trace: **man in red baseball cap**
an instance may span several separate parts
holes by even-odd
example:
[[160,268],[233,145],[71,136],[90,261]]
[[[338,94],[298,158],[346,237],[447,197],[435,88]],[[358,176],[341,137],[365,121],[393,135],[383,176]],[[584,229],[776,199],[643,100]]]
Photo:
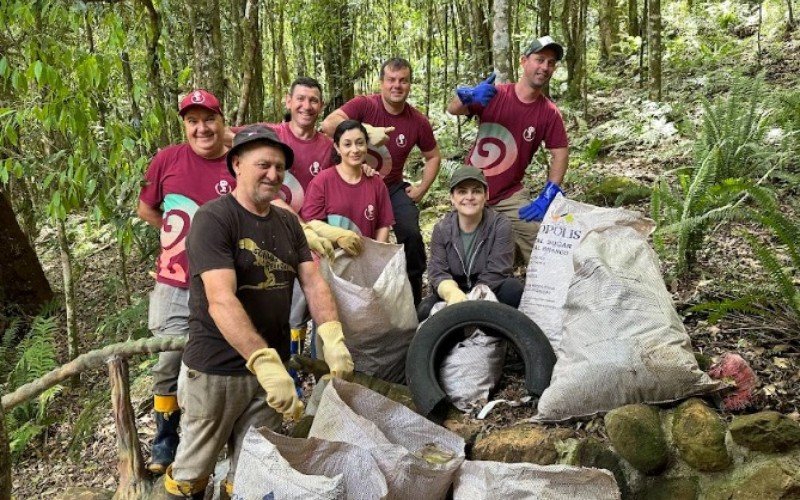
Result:
[[[159,230],[162,250],[157,260],[156,285],[150,296],[148,325],[153,335],[160,337],[188,336],[189,267],[185,241],[194,214],[201,205],[231,192],[235,186],[236,180],[228,170],[226,160],[227,148],[224,143],[224,119],[219,101],[213,94],[198,88],[186,95],[180,102],[179,111],[184,127],[186,142],[170,146],[159,151],[152,160],[145,175],[145,182],[140,194],[137,212],[140,218]],[[157,430],[153,442],[151,459],[147,467],[153,473],[162,474],[173,461],[178,444],[178,430],[180,415],[176,394],[181,360],[181,351],[160,353],[158,363],[152,369],[154,381],[154,407]]]

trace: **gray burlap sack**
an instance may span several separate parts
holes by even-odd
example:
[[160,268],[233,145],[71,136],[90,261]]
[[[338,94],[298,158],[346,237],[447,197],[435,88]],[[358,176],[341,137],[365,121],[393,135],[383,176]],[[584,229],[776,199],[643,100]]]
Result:
[[574,201],[559,195],[551,204],[541,224],[531,255],[527,271],[524,291],[519,308],[539,326],[548,338],[557,356],[562,354],[561,344],[564,316],[564,306],[572,277],[574,273],[573,254],[591,231],[610,233],[633,227],[638,238],[644,241],[654,228],[652,221],[635,212],[618,208],[603,208]]
[[613,475],[608,470],[557,465],[544,466],[525,463],[505,463],[486,461],[464,461],[456,478],[455,483],[454,500],[577,500],[581,499],[604,500],[619,500],[621,496]]
[[[471,405],[481,402],[485,403],[491,391],[501,379],[507,345],[502,338],[491,336],[474,327],[467,327],[464,333],[465,339],[457,343],[445,357],[439,369],[439,380],[442,388],[456,408],[467,412]],[[485,284],[479,284],[467,294],[467,300],[481,300],[497,302],[496,296]],[[439,302],[431,309],[431,316],[443,308],[447,303]]]
[[260,500],[272,492],[275,499],[318,499],[328,498],[360,500],[383,499],[387,494],[387,486],[379,467],[369,452],[347,443],[326,441],[318,439],[297,439],[278,434],[266,428],[257,429],[251,428],[246,434],[234,481],[234,498]]
[[388,487],[388,498],[397,499],[421,498],[430,499],[445,498],[455,474],[465,457],[464,440],[457,435],[431,422],[402,405],[364,387],[334,378],[325,389],[309,433],[310,437],[352,444],[370,453],[382,471]]
[[537,419],[553,421],[605,412],[626,404],[668,402],[717,389],[719,385],[700,370],[692,353],[690,341],[663,281],[657,256],[647,243],[633,227],[624,227],[609,231],[591,231],[574,254],[575,272],[568,291],[564,315],[565,323],[560,355],[553,370],[550,386],[544,391],[539,402]]
[[356,370],[383,379],[399,383],[404,382],[406,352],[418,325],[411,287],[406,272],[405,256],[402,245],[379,243],[365,237],[363,252],[354,258],[338,250],[336,259],[332,263],[325,259],[320,261],[320,270],[328,283],[336,300],[339,318],[343,325],[346,344],[353,358]]

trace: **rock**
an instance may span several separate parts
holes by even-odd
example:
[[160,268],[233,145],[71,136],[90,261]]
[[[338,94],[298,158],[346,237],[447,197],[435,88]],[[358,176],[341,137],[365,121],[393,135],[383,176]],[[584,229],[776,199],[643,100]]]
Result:
[[713,500],[786,499],[800,499],[800,460],[796,457],[785,457],[770,460],[761,465],[752,472],[740,478],[731,486],[719,488],[709,492],[708,499]]
[[443,421],[443,426],[449,430],[457,434],[463,438],[467,447],[471,447],[475,442],[482,429],[482,424],[473,420],[462,417],[463,418],[449,418]]
[[407,407],[413,411],[417,411],[413,401],[413,397],[409,388],[404,385],[392,383],[386,395],[390,399]]
[[616,451],[635,468],[645,474],[654,474],[663,469],[667,462],[668,452],[666,440],[661,427],[658,410],[652,407],[642,404],[631,404],[613,410],[606,415],[604,419],[607,433]]
[[473,460],[487,460],[511,463],[516,462],[529,462],[541,465],[548,465],[556,463],[558,459],[558,453],[556,449],[556,443],[574,436],[573,430],[558,428],[549,429],[541,426],[531,426],[525,425],[498,430],[486,436],[478,439],[469,458]]
[[79,487],[69,487],[57,497],[57,500],[111,500],[114,495],[114,491],[106,490],[101,488]]
[[592,436],[579,441],[573,440],[576,444],[563,462],[569,465],[605,469],[611,471],[614,476],[621,493],[622,499],[627,499],[631,497],[630,490],[622,463],[622,459],[616,453],[609,449],[601,442]]
[[685,478],[679,477],[675,478],[657,477],[653,477],[648,479],[646,484],[639,494],[639,497],[648,500],[697,500],[699,491],[697,478]]
[[720,471],[728,468],[732,463],[725,444],[726,426],[717,413],[704,404],[700,399],[692,398],[679,406],[675,411],[672,428],[672,435],[674,443],[680,453],[681,458],[694,469],[702,471]]
[[800,445],[800,424],[777,412],[771,411],[765,411],[759,413],[735,417],[729,427],[732,437],[736,443],[752,450],[764,452],[778,452],[788,450]]

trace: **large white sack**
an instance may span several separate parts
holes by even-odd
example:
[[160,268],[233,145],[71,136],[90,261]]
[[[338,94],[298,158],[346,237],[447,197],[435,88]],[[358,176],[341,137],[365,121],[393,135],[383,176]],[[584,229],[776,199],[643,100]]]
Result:
[[565,306],[565,321],[561,352],[553,371],[550,385],[539,399],[537,420],[560,420],[603,412],[631,403],[662,403],[717,389],[719,385],[699,369],[691,350],[690,340],[663,281],[657,255],[633,227],[626,227],[609,232],[591,231],[574,254],[576,271],[570,285]]
[[325,389],[308,436],[331,441],[340,441],[357,446],[371,453],[384,475],[388,488],[388,498],[405,500],[411,498],[439,499],[444,498],[465,456],[463,439],[450,431],[431,422],[408,408],[364,387],[333,378]]
[[573,254],[586,236],[592,231],[611,233],[633,227],[638,238],[644,241],[654,228],[652,221],[635,212],[618,208],[603,208],[574,201],[559,195],[551,204],[541,224],[529,261],[524,290],[519,309],[536,323],[549,339],[557,357],[562,355],[561,342],[563,330],[564,306],[572,277],[574,273]]
[[[505,359],[507,345],[504,339],[486,334],[476,327],[466,327],[465,332],[465,339],[457,343],[445,357],[439,369],[439,380],[442,388],[455,407],[463,411],[468,411],[471,405],[482,401],[486,402],[491,391],[500,380]],[[496,295],[484,284],[479,284],[467,294],[467,300],[481,300],[497,302]],[[431,309],[431,316],[446,306],[446,302],[439,302]]]
[[487,461],[464,461],[455,481],[454,500],[577,500],[581,499],[604,500],[619,500],[621,496],[612,472],[602,469],[585,468],[562,465],[550,465],[546,466],[524,463],[506,463]]
[[386,483],[378,465],[369,452],[347,443],[326,441],[312,438],[308,439],[291,438],[274,432],[267,428],[255,429],[251,427],[245,437],[234,481],[234,498],[246,500],[261,500],[271,492],[276,500],[292,498],[302,499],[331,498],[357,500],[384,499],[388,493]]
[[353,358],[356,370],[372,376],[399,383],[404,383],[406,353],[418,325],[411,286],[406,273],[405,256],[402,245],[382,243],[364,237],[364,249],[358,257],[352,257],[339,250],[333,263],[324,258],[320,261],[320,269],[323,276],[329,284],[336,301],[339,318],[343,325],[346,344]]

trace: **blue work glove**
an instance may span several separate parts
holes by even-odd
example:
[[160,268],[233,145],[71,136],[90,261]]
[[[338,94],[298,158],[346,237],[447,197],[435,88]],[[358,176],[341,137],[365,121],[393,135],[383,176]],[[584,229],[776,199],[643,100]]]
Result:
[[495,73],[492,73],[488,78],[473,87],[460,87],[456,89],[456,94],[463,105],[468,106],[479,102],[484,107],[488,105],[489,101],[496,95],[497,91],[493,83],[496,77]]
[[548,208],[556,195],[563,192],[558,185],[549,180],[537,198],[527,205],[519,209],[519,215],[520,219],[530,222],[534,221],[539,222],[543,220]]

